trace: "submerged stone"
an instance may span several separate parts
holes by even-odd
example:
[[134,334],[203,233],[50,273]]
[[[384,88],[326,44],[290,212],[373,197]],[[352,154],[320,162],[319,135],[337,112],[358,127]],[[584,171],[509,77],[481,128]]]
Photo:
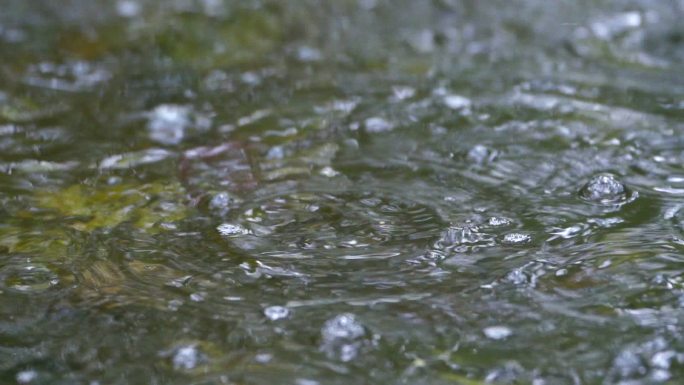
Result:
[[592,178],[581,188],[579,193],[581,198],[585,200],[601,203],[614,203],[626,200],[628,192],[626,186],[612,175],[610,174],[600,174]]

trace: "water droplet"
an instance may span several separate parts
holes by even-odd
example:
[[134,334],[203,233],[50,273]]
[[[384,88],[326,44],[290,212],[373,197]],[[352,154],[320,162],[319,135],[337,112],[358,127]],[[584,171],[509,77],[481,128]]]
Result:
[[505,326],[492,326],[482,330],[486,337],[495,340],[500,340],[505,339],[512,335],[513,333],[511,329]]
[[531,241],[531,237],[529,235],[521,233],[509,233],[504,236],[503,242],[509,244],[522,244],[527,243]]
[[580,193],[581,198],[590,201],[602,203],[614,203],[626,200],[627,196],[627,190],[624,184],[617,180],[613,175],[607,174],[600,174],[592,178],[581,188]]
[[288,308],[281,306],[271,306],[264,309],[264,314],[270,321],[275,321],[287,318],[291,314]]

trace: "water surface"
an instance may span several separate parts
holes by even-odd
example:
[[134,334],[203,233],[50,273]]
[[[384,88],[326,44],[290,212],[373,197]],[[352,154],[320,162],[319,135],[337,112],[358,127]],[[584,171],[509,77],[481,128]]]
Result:
[[684,379],[684,34],[683,1],[521,1],[395,0],[284,1],[4,0],[0,20],[0,382],[10,384],[449,384],[620,385],[682,383]]

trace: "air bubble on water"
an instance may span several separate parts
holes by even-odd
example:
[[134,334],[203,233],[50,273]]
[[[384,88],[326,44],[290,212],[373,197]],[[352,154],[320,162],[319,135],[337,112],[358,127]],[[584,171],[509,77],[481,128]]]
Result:
[[225,223],[218,226],[217,230],[221,235],[228,236],[246,235],[252,233],[243,226],[236,224]]
[[328,177],[334,177],[340,174],[340,173],[329,166],[325,166],[318,172],[322,175]]
[[643,21],[642,15],[638,12],[625,12],[623,13],[614,15],[610,17],[599,20],[591,24],[590,28],[594,35],[599,38],[605,40],[609,40],[616,36],[641,26]]
[[332,342],[338,340],[353,340],[361,337],[365,334],[365,330],[362,324],[356,319],[355,315],[348,313],[343,313],[327,321],[324,325],[321,332],[324,342]]
[[322,339],[322,348],[329,356],[333,356],[345,362],[352,360],[357,356],[362,344],[361,340],[365,333],[365,328],[356,318],[353,314],[348,313],[344,313],[326,321],[321,331]]
[[183,305],[183,301],[178,299],[173,299],[167,302],[167,308],[171,311],[176,311]]
[[250,85],[256,85],[260,84],[262,80],[261,76],[254,72],[246,72],[242,74],[240,78],[242,82],[247,84]]
[[197,366],[205,359],[198,349],[196,345],[185,345],[187,346],[182,346],[176,349],[175,353],[173,355],[172,362],[175,369],[188,370],[194,369]]
[[270,362],[273,359],[273,355],[269,353],[262,353],[255,355],[254,360],[259,363],[262,364],[266,364]]
[[627,198],[627,189],[623,183],[619,181],[616,177],[610,174],[601,174],[591,178],[580,190],[580,195],[583,199],[600,203],[615,203],[623,201]]
[[281,306],[271,306],[264,309],[264,314],[269,320],[274,321],[280,320],[289,317],[290,313],[289,309],[285,307]]
[[372,117],[365,120],[364,125],[367,132],[372,133],[378,133],[390,131],[394,128],[393,124],[385,119],[380,117]]
[[147,126],[150,134],[151,139],[162,144],[171,145],[180,143],[184,138],[186,129],[190,124],[190,109],[188,106],[169,104],[163,104],[158,106],[148,114],[149,121]]
[[268,151],[266,155],[266,159],[272,160],[279,159],[283,159],[286,155],[285,150],[283,146],[272,146]]
[[485,383],[490,384],[490,383],[503,384],[511,384],[518,383],[521,377],[524,372],[524,370],[520,364],[514,361],[508,361],[503,366],[496,368],[489,372],[485,378]]
[[317,381],[309,379],[297,379],[295,382],[296,385],[319,385],[321,384]]
[[414,88],[406,86],[393,86],[392,89],[394,99],[399,100],[403,100],[411,98],[416,95],[416,91]]
[[628,378],[633,376],[645,374],[647,370],[640,356],[635,352],[627,348],[618,354],[613,363],[613,369],[616,371],[620,378]]
[[140,5],[137,1],[133,0],[119,0],[116,5],[117,12],[120,16],[125,17],[131,18],[136,16],[140,13],[141,9]]
[[490,226],[497,227],[501,227],[510,225],[513,222],[509,219],[504,217],[490,217],[486,223]]
[[671,361],[679,356],[676,351],[670,350],[666,351],[662,351],[655,354],[653,356],[651,359],[651,365],[657,368],[664,369],[669,369],[671,365]]
[[231,206],[235,204],[237,200],[227,192],[221,192],[214,195],[211,199],[209,203],[209,208],[212,212],[222,216],[226,215],[229,211]]
[[443,97],[443,102],[447,107],[455,110],[459,110],[469,108],[472,104],[471,100],[465,97],[458,95],[452,94],[448,94]]
[[518,286],[527,284],[530,280],[527,274],[521,269],[514,269],[506,275],[505,280],[513,284]]
[[479,144],[472,147],[468,152],[466,158],[471,162],[477,164],[483,164],[495,160],[498,155],[498,152],[483,145]]
[[16,377],[16,381],[20,384],[27,384],[32,382],[37,379],[38,375],[37,371],[31,370],[25,370],[17,373]]
[[466,224],[462,226],[451,226],[443,233],[437,242],[437,246],[447,247],[449,246],[465,244],[472,244],[480,242],[485,238],[484,234],[480,233],[478,227],[470,224]]
[[323,57],[322,53],[317,49],[312,47],[306,46],[302,46],[297,49],[297,59],[303,62],[313,62],[320,61]]
[[504,236],[503,242],[507,244],[522,244],[527,243],[531,241],[531,237],[529,235],[521,233],[509,233]]
[[203,302],[206,298],[206,293],[202,292],[196,292],[198,293],[193,293],[190,295],[190,299],[194,302]]
[[505,339],[509,337],[513,334],[512,330],[506,326],[492,326],[483,329],[483,333],[487,338],[495,340],[501,340]]

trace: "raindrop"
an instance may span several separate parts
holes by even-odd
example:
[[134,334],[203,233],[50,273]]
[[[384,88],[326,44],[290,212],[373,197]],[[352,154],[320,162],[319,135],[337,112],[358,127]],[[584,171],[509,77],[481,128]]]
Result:
[[592,201],[602,203],[614,203],[626,200],[627,196],[627,189],[623,183],[616,179],[613,175],[607,174],[600,174],[592,178],[581,188],[579,193],[582,198],[588,201]]

